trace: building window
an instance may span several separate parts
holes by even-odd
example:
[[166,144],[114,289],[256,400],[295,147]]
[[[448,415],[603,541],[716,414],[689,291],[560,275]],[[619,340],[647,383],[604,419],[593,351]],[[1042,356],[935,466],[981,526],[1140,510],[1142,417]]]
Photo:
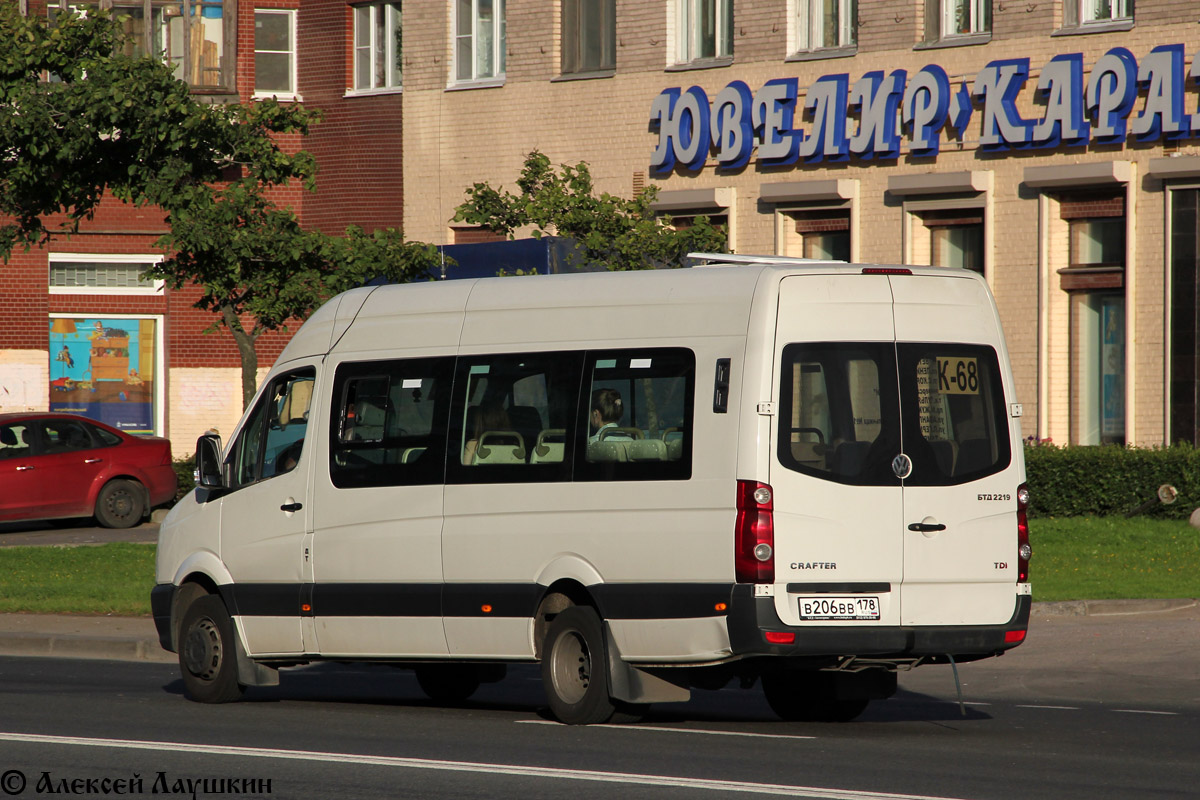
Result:
[[1182,442],[1200,445],[1200,188],[1182,188],[1169,191],[1170,311],[1170,420],[1169,443]]
[[378,3],[354,7],[354,72],[353,89],[358,91],[398,89],[402,87],[402,19],[400,3]]
[[160,292],[164,282],[143,277],[143,273],[151,266],[161,260],[161,256],[113,256],[89,254],[49,254],[49,291],[53,294],[142,294]]
[[715,59],[731,58],[733,53],[733,0],[677,0],[676,60],[680,65]]
[[851,238],[850,211],[837,209],[785,210],[785,228],[783,232],[783,255],[824,260],[850,261],[851,255]]
[[[151,55],[161,58],[172,66],[175,76],[197,89],[235,91],[236,0],[116,0],[112,5],[113,18],[127,17],[122,23],[126,34],[125,53],[129,55]],[[69,8],[66,3],[54,3],[60,8]]]
[[260,95],[293,97],[296,93],[295,49],[295,10],[255,10],[255,92]]
[[615,69],[616,54],[615,19],[615,0],[564,0],[562,4],[562,61],[561,70],[563,74],[572,74],[602,71]]
[[925,0],[925,45],[939,44],[973,44],[987,41],[990,36],[992,20],[992,0]]
[[1060,271],[1061,287],[1070,294],[1070,302],[1072,442],[1076,444],[1125,444],[1125,316],[1124,277],[1126,242],[1123,196],[1064,198],[1060,205],[1060,215],[1068,224],[1068,267]]
[[794,0],[794,13],[792,19],[796,52],[832,48],[850,47],[856,44],[857,17],[857,0]]
[[455,26],[455,81],[466,82],[502,78],[505,72],[506,31],[505,24],[505,0],[455,0],[454,22]]
[[924,212],[922,220],[930,233],[930,265],[964,268],[984,274],[984,230],[983,209],[971,209]]
[[1132,19],[1134,8],[1134,0],[1077,0],[1079,8],[1079,24],[1100,23]]
[[943,5],[941,34],[943,37],[984,33],[991,32],[991,0],[942,0]]

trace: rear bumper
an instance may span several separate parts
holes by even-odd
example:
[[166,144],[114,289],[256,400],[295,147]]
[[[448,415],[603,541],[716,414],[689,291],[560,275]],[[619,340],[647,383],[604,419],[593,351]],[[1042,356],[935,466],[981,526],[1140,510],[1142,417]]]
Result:
[[[878,627],[848,626],[790,626],[781,622],[775,610],[773,597],[753,597],[753,585],[739,584],[734,587],[727,621],[732,652],[741,656],[824,657],[857,656],[881,659],[950,656],[961,662],[995,655],[1019,645],[1023,637],[1015,633],[1027,631],[1031,607],[1031,596],[1015,596],[1013,613],[1008,622],[998,625],[968,626],[900,626]],[[768,631],[795,633],[793,644],[769,644],[763,635]]]

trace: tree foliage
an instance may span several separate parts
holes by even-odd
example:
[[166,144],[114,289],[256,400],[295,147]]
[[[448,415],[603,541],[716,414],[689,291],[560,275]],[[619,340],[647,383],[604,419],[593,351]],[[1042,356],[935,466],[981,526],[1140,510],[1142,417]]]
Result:
[[77,231],[81,222],[92,217],[106,193],[122,201],[162,208],[170,231],[157,242],[168,256],[148,272],[176,289],[194,283],[202,292],[196,307],[215,313],[214,327],[226,326],[241,354],[244,404],[253,397],[258,362],[254,344],[260,335],[306,317],[329,296],[373,278],[407,282],[431,271],[438,261],[434,247],[408,242],[394,228],[369,234],[351,227],[339,238],[302,228],[294,211],[276,203],[277,189],[295,180],[312,190],[317,166],[307,151],[291,152],[279,146],[277,134],[305,134],[320,116],[300,105],[263,101],[246,105],[203,103],[159,59],[125,54],[121,28],[105,11],[62,14],[51,24],[41,17],[20,15],[13,3],[0,2],[0,218],[0,256],[7,257],[14,247],[44,244],[53,236]]
[[157,59],[127,55],[121,50],[122,30],[104,11],[60,14],[51,25],[43,17],[21,15],[13,2],[0,5],[0,213],[12,218],[0,227],[0,255],[8,256],[14,246],[44,244],[53,234],[76,232],[81,221],[92,217],[106,191],[124,201],[172,208],[187,205],[235,168],[248,167],[267,183],[281,183],[293,178],[311,179],[315,167],[308,153],[286,154],[270,137],[277,132],[306,132],[314,114],[300,106],[285,108],[271,102],[249,106],[197,103],[186,84],[176,79],[167,65]]
[[517,183],[519,193],[498,190],[485,183],[475,183],[467,192],[467,200],[457,208],[454,220],[480,225],[514,239],[520,230],[533,227],[532,235],[554,234],[574,239],[580,251],[576,257],[586,263],[601,263],[614,270],[625,270],[682,266],[688,252],[723,252],[726,245],[726,232],[712,225],[707,217],[697,217],[689,227],[674,229],[670,217],[656,215],[651,206],[657,194],[657,187],[649,187],[630,201],[607,193],[596,194],[587,163],[555,169],[546,155],[534,150],[527,156]]

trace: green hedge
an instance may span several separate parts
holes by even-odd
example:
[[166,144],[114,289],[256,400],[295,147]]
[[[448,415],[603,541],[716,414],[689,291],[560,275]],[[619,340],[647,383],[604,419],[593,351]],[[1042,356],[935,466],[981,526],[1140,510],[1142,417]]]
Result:
[[1165,483],[1174,486],[1178,493],[1176,501],[1169,506],[1154,502],[1139,515],[1166,518],[1187,518],[1200,503],[1200,451],[1188,444],[1159,448],[1141,448],[1110,446],[1076,446],[1032,445],[1025,448],[1027,479],[1031,494],[1030,517],[1100,516],[1126,515],[1156,496],[1158,488]]
[[190,456],[186,458],[173,460],[173,466],[178,478],[178,490],[176,496],[176,502],[195,488],[194,474],[195,464],[194,456]]

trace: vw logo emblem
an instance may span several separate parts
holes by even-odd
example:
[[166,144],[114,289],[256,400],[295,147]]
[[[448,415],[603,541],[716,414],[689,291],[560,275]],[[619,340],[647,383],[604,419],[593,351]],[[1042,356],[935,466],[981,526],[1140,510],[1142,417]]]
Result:
[[892,468],[895,475],[900,479],[905,479],[912,473],[912,463],[910,458],[904,453],[900,453],[892,460]]

